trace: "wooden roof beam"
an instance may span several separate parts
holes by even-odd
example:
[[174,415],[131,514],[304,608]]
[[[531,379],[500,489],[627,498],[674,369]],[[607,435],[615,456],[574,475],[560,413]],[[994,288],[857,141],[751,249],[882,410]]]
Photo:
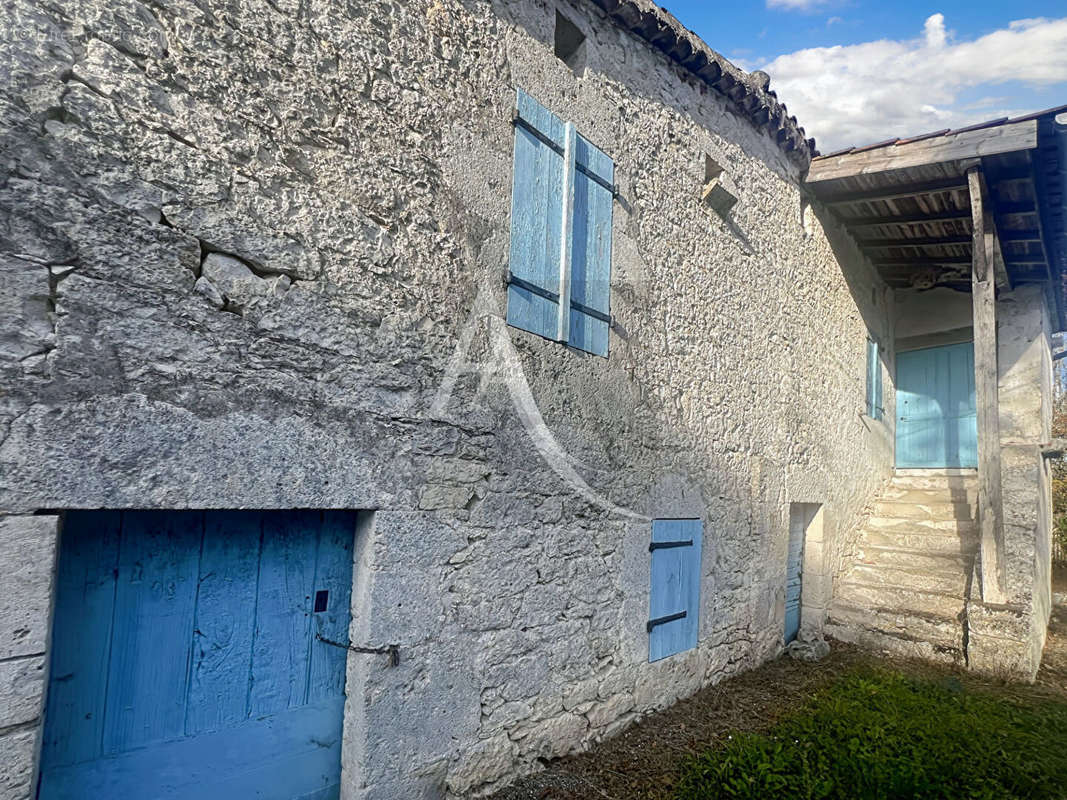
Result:
[[940,266],[958,264],[972,264],[972,258],[969,254],[961,256],[948,256],[940,257],[930,256],[910,259],[897,256],[893,257],[872,258],[871,262],[876,266],[911,267],[921,267]]
[[941,246],[965,244],[971,244],[972,238],[970,234],[958,235],[935,237],[894,238],[872,239],[862,239],[857,241],[858,245],[864,248],[922,247],[933,246]]
[[867,191],[833,194],[820,198],[823,203],[830,206],[838,206],[852,203],[895,200],[923,195],[949,191],[961,191],[967,189],[966,179],[961,177],[918,183],[889,186]]
[[961,210],[930,213],[922,213],[873,217],[865,217],[844,220],[844,225],[850,230],[856,230],[891,225],[912,226],[931,223],[954,221],[971,221],[970,212]]
[[963,159],[1034,149],[1038,143],[1038,120],[1028,120],[1012,123],[886,146],[813,160],[805,182],[811,184],[851,177],[957,161]]

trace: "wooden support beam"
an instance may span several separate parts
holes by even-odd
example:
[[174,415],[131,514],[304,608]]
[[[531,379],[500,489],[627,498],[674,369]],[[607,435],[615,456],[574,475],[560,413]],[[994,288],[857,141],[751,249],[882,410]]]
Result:
[[813,161],[806,178],[808,184],[856,176],[958,161],[962,159],[1033,149],[1038,145],[1037,120],[1028,120],[1020,122],[998,125],[907,142],[893,143],[882,146]]
[[926,237],[870,239],[862,239],[857,242],[861,247],[870,248],[915,247],[938,246],[968,244],[973,240],[970,234],[935,237]]
[[827,205],[834,206],[862,202],[883,201],[900,199],[941,192],[950,191],[967,190],[967,181],[962,178],[950,178],[927,182],[883,187],[878,189],[859,192],[832,194],[820,197],[821,201]]
[[1003,558],[1005,558],[1000,447],[997,354],[997,337],[993,231],[986,228],[991,216],[985,204],[982,192],[983,183],[981,168],[971,168],[967,173],[973,228],[972,300],[973,312],[975,381],[978,451],[978,513],[981,538],[980,548],[982,591],[982,600],[987,603],[1002,604],[1006,602]]
[[858,230],[889,225],[913,226],[925,224],[952,221],[970,221],[971,217],[970,210],[957,210],[932,213],[918,213],[914,214],[866,217],[844,220],[845,226],[850,230]]

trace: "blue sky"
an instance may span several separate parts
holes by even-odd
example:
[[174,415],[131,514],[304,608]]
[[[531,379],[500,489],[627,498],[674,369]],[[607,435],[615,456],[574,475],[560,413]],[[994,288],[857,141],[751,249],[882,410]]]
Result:
[[661,4],[714,48],[745,69],[763,69],[771,74],[773,87],[825,152],[831,149],[962,125],[1067,103],[1067,2],[1044,0],[1007,2],[947,0],[936,2],[868,0],[769,0],[729,6],[704,0],[661,0]]

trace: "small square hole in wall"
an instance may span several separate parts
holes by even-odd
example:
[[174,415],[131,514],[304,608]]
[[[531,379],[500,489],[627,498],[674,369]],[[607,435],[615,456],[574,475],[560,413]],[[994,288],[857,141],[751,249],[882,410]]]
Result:
[[555,55],[572,69],[576,74],[581,72],[585,69],[586,49],[586,37],[574,23],[557,11],[555,20],[554,49]]
[[719,177],[723,171],[723,168],[712,156],[705,154],[705,173],[704,182],[705,186],[713,180]]
[[720,163],[710,155],[705,154],[705,177],[701,196],[704,203],[720,215],[726,215],[737,202],[736,190]]

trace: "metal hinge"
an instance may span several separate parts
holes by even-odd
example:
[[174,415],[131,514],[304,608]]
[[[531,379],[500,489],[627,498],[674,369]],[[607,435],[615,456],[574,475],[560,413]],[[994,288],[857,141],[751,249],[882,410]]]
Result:
[[389,656],[389,667],[397,667],[399,663],[399,649],[397,645],[393,645],[377,648],[371,648],[355,646],[349,643],[342,643],[331,640],[324,637],[320,634],[316,634],[316,639],[326,644],[348,650],[354,652],[368,654],[383,654]]
[[652,542],[649,546],[649,552],[654,552],[655,550],[662,549],[693,546],[693,539],[689,540],[670,541],[662,542]]
[[[555,303],[559,303],[559,295],[516,276],[508,269],[504,276],[504,285],[513,285]],[[570,308],[593,318],[607,323],[611,329],[616,329],[616,323],[613,316],[584,305],[572,299],[570,303]]]
[[[522,118],[517,109],[513,109],[512,125],[521,127],[559,155],[564,155],[565,149],[543,133],[526,120]],[[610,183],[582,164],[575,161],[575,168],[594,182],[611,192],[613,199],[618,199],[620,195],[618,184]]]
[[685,618],[687,617],[687,611],[683,611],[677,613],[656,618],[648,621],[646,628],[648,633],[651,633],[654,627],[670,622]]

